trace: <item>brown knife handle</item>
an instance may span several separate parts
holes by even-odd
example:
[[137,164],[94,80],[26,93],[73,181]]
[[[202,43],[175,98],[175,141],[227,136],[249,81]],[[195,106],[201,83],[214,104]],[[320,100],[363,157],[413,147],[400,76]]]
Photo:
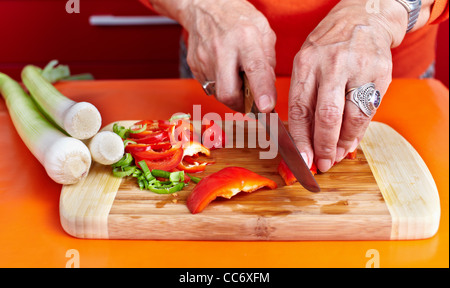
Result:
[[249,82],[247,77],[244,72],[243,74],[242,72],[243,83],[244,89],[243,87],[244,93],[244,98],[245,110],[245,114],[252,112],[252,108],[254,104],[254,97],[252,91],[251,91]]

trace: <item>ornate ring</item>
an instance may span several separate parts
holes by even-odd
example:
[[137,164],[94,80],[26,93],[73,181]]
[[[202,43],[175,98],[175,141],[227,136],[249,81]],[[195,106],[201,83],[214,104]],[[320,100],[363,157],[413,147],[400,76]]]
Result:
[[351,89],[346,93],[346,99],[354,103],[358,107],[359,107],[362,112],[369,117],[371,117],[376,109],[380,106],[381,102],[381,93],[375,89],[375,83],[369,83],[360,87]]
[[216,82],[214,81],[207,81],[203,84],[202,85],[203,89],[208,96],[211,96],[216,94],[216,88],[215,90]]

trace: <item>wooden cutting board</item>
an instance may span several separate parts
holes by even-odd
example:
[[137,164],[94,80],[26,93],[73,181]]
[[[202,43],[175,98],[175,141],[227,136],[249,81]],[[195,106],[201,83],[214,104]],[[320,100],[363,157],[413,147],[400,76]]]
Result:
[[[218,199],[213,202],[201,213],[192,215],[186,207],[186,199],[196,184],[191,184],[176,195],[161,195],[139,190],[135,179],[118,179],[112,176],[111,167],[94,164],[87,178],[75,185],[63,187],[60,202],[60,215],[62,226],[68,234],[78,238],[99,239],[233,240],[388,240],[421,239],[432,237],[437,232],[440,221],[440,201],[436,185],[427,167],[419,155],[407,141],[391,128],[384,124],[373,122],[358,150],[357,160],[345,160],[332,168],[329,172],[315,176],[322,189],[321,193],[311,193],[299,185],[286,186],[276,170],[281,158],[269,160],[259,160],[259,149],[242,148],[213,150],[212,155],[217,164],[208,167],[206,171],[198,176],[203,177],[229,166],[244,167],[273,180],[279,185],[277,190],[262,190],[250,194],[241,193],[230,200]],[[122,126],[130,125],[135,122],[123,121]],[[110,124],[104,129],[112,129]]]

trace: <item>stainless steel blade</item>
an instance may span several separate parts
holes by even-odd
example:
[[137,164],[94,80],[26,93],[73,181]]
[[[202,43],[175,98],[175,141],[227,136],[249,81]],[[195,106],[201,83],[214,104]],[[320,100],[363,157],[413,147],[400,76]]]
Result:
[[[249,81],[245,73],[242,73],[244,96],[245,113],[252,112],[256,117],[263,124],[266,129],[266,131],[270,136],[271,141],[277,140],[278,151],[295,177],[301,185],[311,192],[320,192],[320,188],[308,166],[305,162],[286,127],[277,114],[277,123],[271,123],[270,118],[270,113],[264,113],[265,117],[258,117],[260,112],[254,100],[253,94],[250,87]],[[271,131],[271,125],[277,125],[278,134],[274,131]],[[272,113],[276,113],[274,109]]]
[[[277,124],[278,132],[277,136],[272,130],[271,132],[270,114],[263,114],[267,117],[258,117],[259,121],[265,126],[267,132],[270,136],[272,140],[277,138],[279,153],[284,160],[291,171],[300,184],[306,189],[312,192],[320,192],[320,188],[312,173],[300,153],[291,136],[281,119],[277,116],[278,122]],[[253,104],[252,110],[255,114],[259,112],[255,104]],[[276,113],[275,109],[272,113]]]

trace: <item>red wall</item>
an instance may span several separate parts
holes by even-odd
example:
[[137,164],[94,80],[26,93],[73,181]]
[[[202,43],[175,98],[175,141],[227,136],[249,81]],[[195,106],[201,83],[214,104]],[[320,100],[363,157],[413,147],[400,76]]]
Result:
[[[119,16],[142,15],[152,15],[138,0],[81,0],[81,14],[68,14],[65,10],[66,0],[0,0],[0,29],[1,33],[0,52],[0,71],[19,79],[21,70],[23,66],[30,63],[42,66],[53,59],[57,59],[71,67],[74,73],[92,72],[97,79],[154,78],[178,78],[178,47],[181,28],[177,26],[105,27],[93,27],[89,25],[89,16],[94,15],[115,15]],[[437,78],[449,86],[449,21],[441,24],[437,49],[438,54],[436,66],[437,70]]]

